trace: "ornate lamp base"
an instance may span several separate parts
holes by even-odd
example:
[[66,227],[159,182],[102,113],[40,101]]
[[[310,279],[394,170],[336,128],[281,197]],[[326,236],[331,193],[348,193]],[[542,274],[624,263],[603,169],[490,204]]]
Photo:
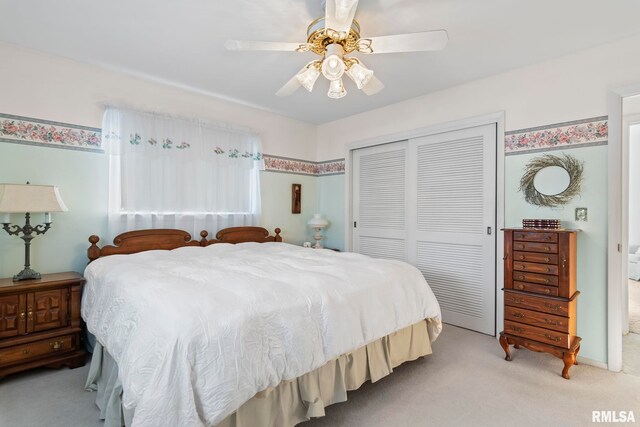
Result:
[[19,273],[13,277],[13,281],[17,281],[33,279],[41,279],[41,274],[38,272],[30,268],[25,268]]

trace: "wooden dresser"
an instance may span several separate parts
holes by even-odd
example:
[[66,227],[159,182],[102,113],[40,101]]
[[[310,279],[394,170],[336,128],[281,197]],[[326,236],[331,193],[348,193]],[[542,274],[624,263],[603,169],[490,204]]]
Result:
[[576,276],[577,230],[554,230],[504,229],[504,331],[500,333],[500,342],[506,354],[505,360],[511,361],[510,344],[517,349],[521,346],[534,351],[549,353],[564,360],[562,375],[565,379],[569,379],[569,368],[577,363],[576,358],[579,351],[581,338],[576,335],[576,323],[577,299],[580,293],[576,289]]
[[77,273],[63,273],[43,275],[41,279],[15,282],[10,279],[0,279],[0,378],[9,374],[41,366],[54,367],[68,366],[73,368],[85,365],[86,353],[81,343],[82,331],[80,312],[81,294],[85,279]]

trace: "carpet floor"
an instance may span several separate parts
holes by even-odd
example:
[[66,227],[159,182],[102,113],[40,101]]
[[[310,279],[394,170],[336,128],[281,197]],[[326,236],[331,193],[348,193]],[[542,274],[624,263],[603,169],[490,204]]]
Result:
[[[542,425],[581,426],[591,424],[592,410],[633,410],[636,418],[640,418],[640,377],[623,373],[615,373],[585,365],[574,366],[570,372],[572,379],[567,381],[560,376],[562,361],[551,356],[524,350],[513,350],[513,362],[505,362],[503,351],[495,338],[446,325],[444,331],[433,347],[434,355],[398,367],[393,374],[374,384],[367,383],[358,390],[349,393],[349,401],[327,407],[327,416],[302,424],[309,427],[332,426],[513,426],[538,426]],[[83,391],[88,365],[74,370],[36,370],[0,379],[0,426],[102,427],[94,401],[96,394]]]

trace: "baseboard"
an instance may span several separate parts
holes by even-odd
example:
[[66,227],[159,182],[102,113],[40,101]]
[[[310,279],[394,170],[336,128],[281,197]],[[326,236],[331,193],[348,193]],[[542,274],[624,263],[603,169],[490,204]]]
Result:
[[608,369],[608,367],[607,363],[602,362],[587,358],[578,355],[577,360],[579,364],[589,365],[592,366],[603,369]]

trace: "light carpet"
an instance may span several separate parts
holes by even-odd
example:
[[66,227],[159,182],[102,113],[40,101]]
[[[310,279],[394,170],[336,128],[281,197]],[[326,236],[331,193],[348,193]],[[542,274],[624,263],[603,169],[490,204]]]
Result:
[[[495,338],[446,325],[444,331],[433,347],[434,354],[423,359],[400,366],[393,374],[374,384],[367,383],[358,390],[348,393],[348,402],[327,407],[327,416],[302,424],[309,427],[332,426],[514,426],[538,426],[542,425],[581,426],[591,424],[592,410],[632,410],[640,420],[640,377],[581,365],[573,367],[570,372],[572,379],[567,381],[560,376],[562,362],[554,357],[522,349],[513,351],[514,360],[506,363],[503,351]],[[88,366],[74,370],[37,370],[0,379],[0,426],[20,426],[77,427],[102,426],[94,402],[95,394],[83,391]]]

